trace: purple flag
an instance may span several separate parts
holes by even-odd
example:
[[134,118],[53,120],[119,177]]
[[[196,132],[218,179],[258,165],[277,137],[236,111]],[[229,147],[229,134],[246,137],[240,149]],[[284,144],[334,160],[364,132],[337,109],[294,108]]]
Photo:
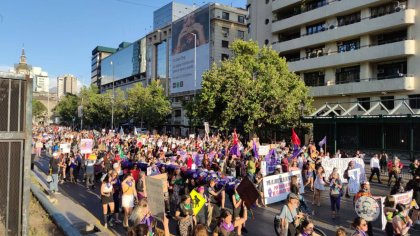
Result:
[[274,155],[275,151],[274,147],[273,149],[271,149],[267,155],[265,157],[265,161],[268,162],[273,155]]
[[294,147],[293,153],[291,158],[297,157],[301,152],[301,150],[298,145],[295,144],[293,145]]
[[326,135],[319,143],[319,146],[322,147],[326,144],[327,140],[327,139]]
[[198,153],[196,153],[194,159],[195,159],[195,163],[198,168],[199,166],[200,168],[201,164],[200,158]]
[[253,147],[254,157],[257,158],[258,158],[258,152],[257,147],[255,141],[253,141]]

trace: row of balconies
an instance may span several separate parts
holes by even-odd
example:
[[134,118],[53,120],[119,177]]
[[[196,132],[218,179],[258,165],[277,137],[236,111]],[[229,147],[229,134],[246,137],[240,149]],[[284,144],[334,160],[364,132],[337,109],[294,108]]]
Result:
[[[323,30],[317,33],[301,35],[297,38],[293,37],[286,41],[279,42],[274,42],[272,46],[275,50],[284,52],[294,50],[328,42],[333,40],[338,41],[351,37],[355,37],[383,31],[383,30],[396,28],[410,25],[415,23],[415,16],[416,14],[415,9],[405,9],[405,10],[372,18],[368,17],[362,19],[358,22],[351,24],[341,26],[331,25],[327,27]],[[279,29],[276,25],[277,23],[272,24],[272,33],[279,31]],[[352,2],[351,0],[346,2]],[[296,24],[297,26],[302,24]],[[319,10],[317,9],[313,11]],[[286,20],[282,20],[281,22]]]

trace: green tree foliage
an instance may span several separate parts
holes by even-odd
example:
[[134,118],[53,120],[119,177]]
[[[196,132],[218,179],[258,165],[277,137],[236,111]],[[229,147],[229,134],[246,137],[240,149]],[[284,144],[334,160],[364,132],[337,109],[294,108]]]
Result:
[[277,52],[267,47],[259,48],[256,42],[239,40],[230,45],[234,55],[231,59],[224,61],[219,65],[214,64],[211,69],[203,74],[202,91],[196,102],[189,105],[190,109],[189,113],[192,118],[209,121],[213,125],[217,126],[221,129],[229,129],[239,123],[243,124],[246,132],[256,132],[261,129],[265,129],[270,127],[285,128],[294,126],[298,123],[300,115],[299,104],[305,104],[304,108],[306,112],[312,109],[312,100],[308,94],[308,89],[300,78],[294,73],[288,70],[285,59],[279,56]]
[[34,99],[32,101],[32,107],[33,117],[37,119],[39,119],[45,117],[47,113],[47,107],[42,103],[38,100]]
[[58,103],[54,109],[55,113],[55,114],[59,115],[61,119],[61,123],[65,124],[66,125],[71,126],[73,122],[73,118],[77,118],[77,109],[79,102],[79,98],[75,95],[70,94],[66,94]]
[[135,86],[128,90],[127,99],[128,113],[131,118],[137,123],[145,122],[148,128],[154,127],[163,123],[165,118],[171,113],[171,108],[169,100],[165,96],[163,87],[161,85],[158,80],[154,80],[148,87],[144,87],[140,84],[136,84]]

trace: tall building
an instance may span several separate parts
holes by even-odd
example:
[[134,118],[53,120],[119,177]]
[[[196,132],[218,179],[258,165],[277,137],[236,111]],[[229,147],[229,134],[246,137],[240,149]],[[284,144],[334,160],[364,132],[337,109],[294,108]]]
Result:
[[[394,115],[414,115],[419,111],[420,85],[417,81],[420,75],[420,55],[415,51],[419,50],[420,22],[415,10],[420,9],[420,1],[411,0],[401,1],[356,0],[350,1],[332,1],[320,0],[302,1],[298,0],[276,1],[264,1],[248,0],[250,38],[262,44],[270,45],[286,59],[290,70],[296,72],[310,89],[310,94],[314,99],[315,113],[310,115],[308,122],[314,123],[314,139],[318,139],[324,135],[329,135],[333,149],[354,147],[380,149],[409,150],[408,140],[412,141],[417,134],[413,131],[417,126],[407,125],[405,120],[399,119]],[[370,119],[378,116],[384,117],[393,116],[393,121],[386,125],[379,125],[385,120]],[[405,111],[399,111],[402,105],[411,107]],[[369,119],[358,119],[358,117],[365,117]],[[342,118],[337,121],[334,117]],[[411,146],[412,155],[414,150]]]
[[75,76],[71,75],[64,75],[57,78],[57,97],[59,100],[64,96],[67,94],[75,94],[78,92],[77,83],[77,79]]
[[191,12],[196,9],[195,5],[193,6],[179,3],[175,2],[171,2],[166,5],[160,8],[153,12],[153,30],[156,30],[162,28],[171,23]]
[[100,79],[102,75],[101,74],[101,63],[103,59],[107,57],[116,52],[115,48],[104,47],[102,46],[98,46],[92,50],[91,69],[91,84],[100,87],[101,85],[101,81]]
[[50,84],[49,81],[48,72],[43,71],[41,67],[32,67],[32,69],[30,73],[32,78],[33,78],[33,91],[36,92],[41,92],[48,93]]

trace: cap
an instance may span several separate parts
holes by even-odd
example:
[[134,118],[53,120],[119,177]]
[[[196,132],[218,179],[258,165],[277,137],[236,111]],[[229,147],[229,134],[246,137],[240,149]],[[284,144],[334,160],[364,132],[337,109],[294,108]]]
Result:
[[292,193],[289,193],[287,199],[289,200],[294,199],[299,200],[299,198],[296,194]]

